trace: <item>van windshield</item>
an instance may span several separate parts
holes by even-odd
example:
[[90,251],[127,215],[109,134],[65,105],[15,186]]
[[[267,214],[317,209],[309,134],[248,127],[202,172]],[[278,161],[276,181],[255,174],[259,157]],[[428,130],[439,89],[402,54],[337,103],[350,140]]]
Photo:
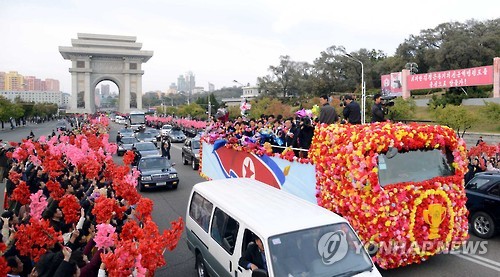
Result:
[[279,235],[270,237],[268,243],[274,276],[334,276],[341,275],[352,276],[365,271],[371,271],[373,266],[370,258],[364,250],[362,244],[349,225],[345,223],[338,223]]
[[450,176],[454,174],[453,168],[451,165],[453,162],[453,157],[450,151],[444,151],[437,149],[431,150],[419,150],[400,153],[395,152],[390,154],[380,154],[378,157],[379,182],[382,187],[389,184],[395,184],[405,182],[419,182],[431,179],[440,176]]

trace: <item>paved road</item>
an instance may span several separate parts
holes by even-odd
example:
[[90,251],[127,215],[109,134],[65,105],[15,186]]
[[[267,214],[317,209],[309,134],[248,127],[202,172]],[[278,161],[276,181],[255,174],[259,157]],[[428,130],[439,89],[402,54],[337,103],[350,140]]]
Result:
[[[487,241],[487,252],[481,255],[450,254],[434,256],[429,260],[422,263],[392,270],[381,270],[382,276],[400,276],[404,277],[421,276],[451,276],[455,277],[466,276],[496,277],[500,276],[500,235],[495,238]],[[189,166],[182,165],[180,148],[181,144],[174,143],[171,151],[172,159],[175,163],[181,180],[177,190],[160,190],[143,192],[142,195],[153,200],[155,204],[153,214],[153,218],[161,231],[170,227],[170,222],[180,217],[185,218],[188,196],[193,185],[204,180]],[[177,248],[172,252],[165,251],[165,257],[167,265],[157,270],[155,276],[197,276],[194,267],[194,258],[187,248],[185,231]],[[29,134],[29,129],[20,129],[15,131],[0,132],[0,138],[7,140],[19,140]],[[33,132],[38,136],[42,134],[49,134],[57,122],[50,122],[33,127]],[[112,124],[110,138],[113,140],[120,125]],[[471,241],[481,241],[477,237],[471,236]],[[114,161],[119,162],[121,158],[116,157]]]

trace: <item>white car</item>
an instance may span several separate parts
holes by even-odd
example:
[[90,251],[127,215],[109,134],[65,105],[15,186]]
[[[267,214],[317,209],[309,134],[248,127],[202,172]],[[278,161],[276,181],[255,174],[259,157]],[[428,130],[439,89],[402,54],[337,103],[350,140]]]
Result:
[[163,136],[167,136],[170,132],[172,130],[173,126],[171,125],[165,124],[167,125],[163,125],[161,129],[161,135]]

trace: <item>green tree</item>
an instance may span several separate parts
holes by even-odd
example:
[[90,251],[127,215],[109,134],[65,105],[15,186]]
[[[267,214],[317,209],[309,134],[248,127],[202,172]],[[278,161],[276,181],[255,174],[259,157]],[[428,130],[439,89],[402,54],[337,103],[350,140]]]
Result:
[[492,123],[498,124],[500,121],[500,104],[489,102],[485,102],[485,106],[482,110],[482,114],[484,118],[488,119],[489,122]]
[[414,100],[410,98],[411,99],[406,99],[406,100],[401,97],[397,97],[399,98],[394,99],[394,106],[388,108],[388,113],[387,117],[392,121],[395,121],[407,119],[411,119],[415,116],[416,108],[416,104]]
[[472,113],[462,106],[457,106],[449,105],[445,107],[440,106],[435,109],[434,114],[438,123],[442,125],[445,125],[455,130],[460,137],[460,132],[462,132],[461,137],[465,135],[466,130],[472,128],[477,121],[476,115]]

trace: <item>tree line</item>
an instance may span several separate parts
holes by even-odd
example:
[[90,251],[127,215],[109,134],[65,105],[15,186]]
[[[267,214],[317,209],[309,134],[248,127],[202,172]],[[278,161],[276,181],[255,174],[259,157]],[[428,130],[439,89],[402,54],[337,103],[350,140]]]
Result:
[[[490,65],[494,57],[500,56],[500,18],[497,19],[483,21],[469,20],[464,23],[458,22],[441,23],[436,28],[421,30],[419,35],[412,35],[398,46],[394,55],[389,56],[381,50],[363,48],[353,52],[347,53],[345,47],[334,45],[321,52],[319,57],[315,59],[312,63],[295,61],[288,55],[280,56],[279,64],[268,66],[269,74],[256,79],[261,91],[273,96],[286,98],[291,96],[305,98],[338,92],[361,93],[361,65],[344,55],[348,54],[364,64],[364,77],[367,91],[381,89],[380,76],[394,72],[398,72],[405,68],[412,69],[413,73],[421,73]],[[466,88],[472,91],[477,88]]]

